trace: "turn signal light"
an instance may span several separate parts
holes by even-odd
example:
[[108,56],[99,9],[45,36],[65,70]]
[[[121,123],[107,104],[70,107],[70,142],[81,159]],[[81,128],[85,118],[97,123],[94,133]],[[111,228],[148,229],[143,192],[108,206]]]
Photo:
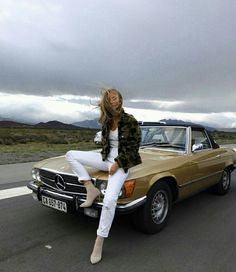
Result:
[[130,180],[128,180],[124,182],[123,188],[123,192],[122,197],[125,198],[131,197],[133,193],[135,186],[136,180],[134,179]]

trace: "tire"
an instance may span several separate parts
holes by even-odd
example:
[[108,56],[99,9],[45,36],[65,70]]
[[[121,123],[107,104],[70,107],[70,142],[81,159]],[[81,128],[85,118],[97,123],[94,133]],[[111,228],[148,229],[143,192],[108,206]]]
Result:
[[219,195],[223,195],[227,194],[230,188],[231,180],[231,173],[230,169],[226,168],[223,172],[220,180],[219,183],[214,186],[213,187],[213,191],[214,193]]
[[137,228],[143,232],[150,234],[153,234],[161,231],[166,225],[170,214],[172,202],[172,195],[171,190],[168,184],[164,181],[160,181],[153,185],[147,195],[147,200],[145,204],[136,211],[133,215],[133,222],[136,228]]

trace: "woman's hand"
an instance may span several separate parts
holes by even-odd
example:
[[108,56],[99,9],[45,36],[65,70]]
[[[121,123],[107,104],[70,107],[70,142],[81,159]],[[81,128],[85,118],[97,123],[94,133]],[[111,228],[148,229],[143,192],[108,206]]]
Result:
[[117,162],[113,163],[109,171],[109,174],[112,175],[118,170],[119,166]]

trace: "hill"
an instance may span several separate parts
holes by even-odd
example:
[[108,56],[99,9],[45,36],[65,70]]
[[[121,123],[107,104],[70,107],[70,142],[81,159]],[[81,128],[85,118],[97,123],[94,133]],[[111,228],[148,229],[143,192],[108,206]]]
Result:
[[85,128],[89,128],[100,129],[100,124],[99,124],[97,119],[92,119],[94,120],[86,120],[73,123],[72,124],[72,125],[81,127]]
[[[68,124],[55,120],[54,121],[42,122],[35,124],[31,124],[23,123],[12,120],[1,118],[0,119],[0,128],[32,128],[36,128],[67,129],[76,129],[81,128],[96,129],[100,129],[101,127],[97,119],[87,120],[71,123],[73,124]],[[170,119],[163,119],[159,121],[161,122],[165,122],[166,124],[193,125],[200,125],[192,122],[188,122],[180,120]],[[236,128],[214,128],[203,124],[199,124],[204,126],[207,130],[212,131],[230,132],[234,133],[236,132]]]
[[78,129],[78,127],[71,124],[67,124],[57,121],[53,120],[55,121],[41,122],[39,123],[34,125],[35,128],[46,128],[63,129]]
[[221,128],[217,129],[218,131],[229,132],[236,132],[236,128]]
[[[86,120],[78,122],[72,123],[72,125],[78,126],[86,128],[92,128],[99,129],[101,128],[99,123],[97,119],[92,119],[94,120]],[[186,122],[181,120],[167,119],[163,119],[159,121],[171,125],[175,124],[184,125],[197,125],[196,123],[190,122]],[[217,129],[207,126],[205,126],[207,130],[212,131],[213,131]]]
[[82,127],[75,126],[71,124],[66,124],[62,122],[57,121],[41,122],[37,124],[32,125],[30,124],[23,123],[7,120],[9,121],[4,120],[2,121],[0,121],[0,128],[38,128],[57,129],[73,129],[84,128]]
[[11,120],[7,121],[3,120],[4,121],[0,121],[0,127],[4,128],[8,127],[7,128],[11,127],[20,128],[32,128],[33,126],[28,124],[16,122],[14,121],[9,121]]
[[163,119],[159,121],[161,122],[165,122],[167,124],[171,125],[175,124],[182,125],[190,125],[188,126],[195,125],[199,125],[204,127],[209,131],[214,131],[218,129],[212,127],[201,124],[194,123],[192,122],[188,122],[180,120],[168,119]]

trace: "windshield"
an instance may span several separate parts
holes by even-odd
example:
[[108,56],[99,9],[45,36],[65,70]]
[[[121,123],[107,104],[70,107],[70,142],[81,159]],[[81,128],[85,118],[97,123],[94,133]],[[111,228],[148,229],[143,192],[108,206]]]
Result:
[[166,149],[185,151],[186,145],[186,128],[184,127],[163,126],[151,127],[143,127],[141,126],[142,137],[141,146],[143,148],[148,146]]

